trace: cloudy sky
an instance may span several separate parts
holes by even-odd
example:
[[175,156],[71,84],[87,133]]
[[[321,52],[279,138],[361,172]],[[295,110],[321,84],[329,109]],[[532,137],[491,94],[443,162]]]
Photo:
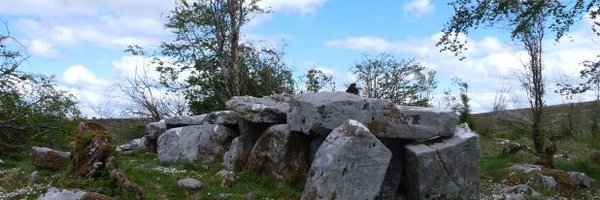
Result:
[[[286,63],[294,69],[295,76],[299,76],[310,68],[317,67],[335,76],[339,90],[344,85],[354,81],[348,69],[363,56],[383,52],[392,54],[402,58],[415,58],[426,66],[437,71],[439,84],[436,101],[438,107],[442,91],[451,88],[451,79],[458,76],[470,84],[473,110],[477,112],[490,111],[498,87],[502,86],[508,89],[506,96],[511,106],[522,107],[529,105],[513,74],[520,69],[525,58],[519,44],[510,40],[505,27],[488,28],[475,31],[468,38],[470,46],[466,59],[462,61],[448,53],[439,53],[435,45],[443,26],[453,13],[446,0],[435,1],[431,0],[370,1],[358,0],[263,0],[260,5],[270,8],[273,13],[255,17],[244,29],[244,40],[266,45],[279,46],[285,43]],[[55,76],[61,88],[69,90],[78,97],[84,114],[91,116],[95,114],[88,107],[127,103],[115,91],[114,84],[134,75],[135,70],[148,64],[144,58],[123,54],[126,45],[155,46],[162,41],[171,41],[172,35],[163,26],[166,17],[173,6],[173,0],[100,0],[94,1],[72,0],[4,0],[0,6],[0,19],[7,23],[10,33],[24,45],[31,57],[21,70]],[[569,35],[558,43],[549,36],[545,42],[546,83],[551,87],[564,75],[576,77],[582,61],[594,58],[600,49],[600,39],[591,32],[589,19],[581,19]],[[562,103],[561,98],[553,93],[553,88],[549,88],[547,104]],[[588,96],[581,96],[580,100],[589,100]]]

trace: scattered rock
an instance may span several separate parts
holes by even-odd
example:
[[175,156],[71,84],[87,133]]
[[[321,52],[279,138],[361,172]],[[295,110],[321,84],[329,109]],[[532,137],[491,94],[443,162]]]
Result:
[[222,157],[229,145],[230,138],[234,135],[229,128],[219,125],[208,124],[210,125],[193,125],[170,129],[168,130],[158,138],[158,158],[160,162],[167,163],[181,161],[193,162],[200,159],[205,163],[212,162],[216,158],[222,158]]
[[308,175],[302,196],[302,199],[374,199],[379,192],[385,176],[392,154],[365,126],[354,120],[347,120],[329,134],[326,139],[320,147],[316,154]]
[[508,181],[512,183],[526,184],[532,181],[548,188],[555,188],[558,186],[562,188],[571,189],[577,188],[577,184],[576,181],[572,180],[568,173],[560,170],[546,168],[542,166],[538,165],[526,164],[518,164],[510,167],[505,170],[509,173]]
[[541,166],[537,165],[527,164],[517,164],[507,168],[508,173],[509,172],[514,172],[518,173],[527,174],[538,172],[541,172]]
[[536,191],[525,184],[521,184],[517,185],[511,186],[502,189],[502,194],[498,195],[497,196],[496,194],[494,199],[517,200],[524,200],[528,198],[526,197],[541,197],[541,194]]
[[425,108],[397,106],[387,100],[377,99],[371,99],[344,92],[324,92],[320,93],[309,93],[294,96],[290,104],[290,110],[287,116],[287,120],[292,131],[297,131],[307,133],[314,132],[322,135],[326,135],[334,128],[340,126],[346,119],[352,119],[367,125],[372,133],[379,137],[385,137],[409,139],[428,139],[439,136],[448,136],[453,134],[458,117],[453,112],[447,112],[431,108]]
[[[541,166],[542,171],[542,175],[546,176],[550,176],[554,179],[556,183],[555,185],[562,187],[560,188],[571,189],[576,189],[577,187],[577,183],[571,179],[571,178],[568,173],[560,170],[559,170],[542,167]],[[551,185],[547,185],[545,186],[549,186]]]
[[113,198],[111,198],[106,196],[98,193],[90,192],[79,189],[60,189],[52,187],[49,187],[46,192],[39,197],[38,200],[84,200],[88,199],[99,200],[109,200]]
[[273,124],[278,123],[286,123],[286,115],[289,109],[288,100],[289,102],[289,97],[286,95],[273,95],[275,96],[270,96],[259,98],[248,96],[237,96],[232,98],[226,102],[226,107],[233,110],[237,113],[240,118],[256,123],[269,123]]
[[167,126],[165,120],[161,120],[157,122],[149,123],[144,129],[144,133],[146,138],[148,139],[155,140],[162,134],[167,130]]
[[291,184],[303,186],[309,167],[306,158],[308,142],[308,136],[297,132],[291,132],[287,124],[280,124],[272,126],[263,133],[254,146],[248,158],[248,167],[258,172],[270,174],[278,179]]
[[69,164],[71,153],[69,152],[64,152],[55,150],[48,148],[42,147],[38,147],[34,146],[32,149],[32,164],[36,166],[36,167],[52,169],[61,169],[66,168]]
[[224,153],[223,158],[223,167],[228,170],[233,171],[237,171],[241,170],[246,163],[248,156],[249,152],[248,151],[244,151],[244,147],[242,141],[240,137],[237,137],[232,140],[230,147],[228,151]]
[[480,158],[480,151],[479,138],[477,134],[471,131],[466,123],[457,126],[455,135],[451,138],[433,141],[423,144],[406,145],[406,156],[405,160],[406,176],[404,184],[409,199],[443,199],[466,198],[478,193],[479,188]]
[[221,179],[221,186],[224,187],[231,187],[234,183],[236,179],[236,175],[235,172],[227,170],[222,170],[220,171],[215,175]]
[[130,143],[125,144],[121,145],[116,148],[116,151],[121,153],[123,155],[131,155],[138,152],[142,152],[146,150],[146,137],[141,137],[143,138],[139,138],[131,140]]
[[220,193],[216,195],[213,198],[213,200],[228,200],[233,199],[233,194],[229,193]]
[[571,171],[572,172],[567,172],[567,173],[570,177],[579,187],[584,188],[590,188],[591,186],[591,179],[583,173],[579,172],[575,172]]
[[104,171],[104,163],[110,154],[111,148],[111,138],[106,128],[98,123],[87,121],[89,122],[82,122],[79,126],[74,136],[71,144],[73,157],[73,175],[80,178],[83,177],[89,178],[98,177],[102,175]]
[[217,111],[207,114],[203,121],[206,123],[212,124],[229,125],[236,125],[238,121],[238,117],[236,112],[232,110],[226,110],[222,111]]
[[31,173],[30,178],[30,183],[29,181],[30,185],[31,185],[39,183],[39,182],[41,178],[41,177],[38,171],[35,171]]
[[541,175],[536,177],[538,177],[538,183],[547,188],[553,189],[556,188],[557,184],[557,183],[554,178],[550,176]]
[[175,116],[163,119],[167,128],[168,129],[186,126],[196,125],[200,125],[204,123],[204,119],[207,115],[196,115],[192,116]]
[[183,188],[186,192],[188,196],[188,199],[198,200],[201,199],[201,192],[203,185],[199,180],[191,178],[184,178],[186,179],[181,179],[177,181],[177,185]]
[[522,147],[519,143],[513,142],[509,142],[504,144],[503,153],[506,155],[511,155],[516,153],[520,151]]
[[0,160],[0,164],[4,164],[5,163],[1,158]]

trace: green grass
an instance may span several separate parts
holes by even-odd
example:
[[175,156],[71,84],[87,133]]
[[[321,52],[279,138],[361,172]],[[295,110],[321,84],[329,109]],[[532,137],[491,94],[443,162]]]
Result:
[[[221,194],[225,194],[235,199],[247,198],[252,199],[299,199],[302,189],[294,187],[278,181],[267,175],[262,175],[246,170],[236,173],[237,177],[236,182],[230,187],[221,187],[221,180],[215,175],[222,168],[220,164],[204,165],[193,163],[160,164],[154,154],[138,154],[134,156],[118,156],[119,167],[126,172],[131,179],[142,187],[146,199],[187,199],[185,191],[177,186],[176,181],[182,178],[194,178],[202,181],[204,186],[202,192],[203,199],[212,199]],[[117,187],[108,176],[96,179],[74,179],[69,176],[67,170],[57,171],[41,170],[31,165],[30,159],[23,158],[7,160],[3,168],[19,169],[0,174],[0,187],[7,193],[26,186],[31,172],[38,170],[43,179],[41,185],[50,184],[55,187],[62,188],[79,188],[122,199],[134,199],[133,195]],[[27,199],[36,199],[44,188],[42,187],[23,198]],[[173,171],[165,172],[164,168]]]

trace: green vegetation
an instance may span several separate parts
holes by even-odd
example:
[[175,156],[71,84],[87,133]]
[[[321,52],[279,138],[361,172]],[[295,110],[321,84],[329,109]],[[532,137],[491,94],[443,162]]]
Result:
[[[220,195],[228,195],[233,199],[247,198],[252,199],[299,199],[301,192],[301,188],[296,188],[276,180],[270,176],[257,174],[251,171],[246,170],[236,173],[237,179],[232,187],[222,187],[220,178],[215,175],[222,168],[220,164],[208,165],[203,165],[191,163],[160,164],[154,154],[136,154],[135,156],[117,157],[121,169],[125,171],[131,179],[142,187],[145,196],[149,199],[183,199],[187,198],[184,190],[176,184],[177,180],[184,178],[194,178],[202,181],[204,185],[202,192],[203,199],[212,199]],[[108,176],[97,179],[75,179],[68,176],[68,170],[56,171],[40,170],[31,165],[30,159],[26,156],[7,160],[5,166],[11,170],[2,169],[0,173],[0,192],[11,192],[19,188],[25,188],[29,182],[29,175],[37,169],[41,177],[41,181],[30,194],[26,195],[26,199],[36,199],[47,183],[59,188],[79,188],[115,197],[121,199],[130,199],[135,197],[117,187]]]
[[401,105],[406,105],[428,107],[432,106],[432,100],[433,96],[431,94],[437,86],[437,82],[435,79],[435,70],[429,70],[420,63],[414,59],[399,59],[389,54],[381,54],[373,57],[366,56],[349,69],[357,77],[358,81],[363,87],[360,93],[363,96],[371,98],[387,99],[394,103]]

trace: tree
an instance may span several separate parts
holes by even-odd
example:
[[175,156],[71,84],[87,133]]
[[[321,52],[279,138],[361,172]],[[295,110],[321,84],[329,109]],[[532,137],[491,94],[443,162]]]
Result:
[[61,90],[57,90],[53,78],[44,76],[27,73],[17,70],[21,63],[29,57],[14,48],[22,47],[19,42],[10,36],[10,32],[7,30],[5,34],[0,34],[0,154],[6,155],[10,153],[20,152],[32,145],[42,145],[52,147],[56,147],[60,144],[66,144],[70,130],[74,125],[70,119],[78,117],[79,111],[76,106],[76,101],[75,97]]
[[419,63],[413,59],[407,60],[400,60],[388,54],[381,54],[376,57],[364,57],[363,60],[354,65],[351,70],[363,87],[360,93],[370,98],[377,98],[388,99],[397,104],[430,107],[431,93],[436,87],[437,83],[435,80],[435,71],[429,71]]
[[[576,95],[580,93],[580,87],[574,87],[573,80],[566,76],[564,76],[558,81],[557,86],[559,89],[553,91],[558,94],[562,97],[563,103],[569,104],[569,108],[567,112],[567,119],[566,132],[569,137],[575,135],[575,125],[574,121],[575,121],[574,117],[575,113],[575,103],[577,102]],[[594,125],[596,120],[593,120]]]
[[475,128],[475,121],[471,113],[471,109],[469,103],[470,99],[468,95],[468,90],[469,86],[466,82],[459,78],[453,78],[453,84],[459,88],[459,93],[458,98],[454,95],[452,95],[450,90],[446,91],[444,98],[447,103],[447,107],[459,115],[459,119],[458,122],[459,124],[463,123],[467,123],[471,128]]
[[187,102],[184,96],[174,91],[169,91],[162,87],[161,86],[158,80],[152,79],[147,73],[146,68],[142,68],[139,73],[137,67],[133,78],[127,78],[127,84],[118,84],[117,86],[124,96],[124,98],[130,101],[132,105],[126,108],[126,111],[140,117],[152,118],[155,122],[166,117],[178,115],[182,115],[187,113]]
[[554,142],[547,143],[548,138],[541,128],[544,103],[543,60],[542,61],[543,49],[542,43],[546,32],[554,33],[557,41],[566,33],[574,22],[574,18],[583,5],[583,0],[577,0],[570,9],[567,4],[557,0],[539,0],[503,1],[458,0],[449,4],[454,8],[455,14],[444,27],[442,36],[436,45],[441,46],[441,51],[451,51],[462,59],[466,58],[462,55],[467,48],[466,41],[459,38],[460,34],[468,34],[470,30],[475,29],[481,25],[493,26],[502,23],[509,28],[511,38],[521,42],[529,57],[528,61],[525,65],[526,71],[521,82],[528,94],[533,122],[531,127],[535,153],[540,159],[541,164],[548,167],[553,167],[553,155],[557,150]]
[[324,73],[324,72],[318,69],[313,68],[308,70],[304,76],[306,87],[306,89],[300,92],[302,93],[306,92],[310,93],[314,93],[318,92],[327,87],[330,91],[335,91],[335,83],[333,79],[332,75]]
[[[171,30],[176,37],[174,41],[162,43],[160,54],[172,59],[158,59],[157,63],[161,65],[157,69],[162,75],[162,83],[174,90],[184,90],[187,98],[190,103],[190,108],[193,113],[200,113],[224,108],[224,102],[234,96],[244,95],[259,96],[269,95],[274,93],[293,92],[293,81],[291,72],[282,61],[282,52],[268,48],[257,48],[249,44],[245,44],[240,41],[241,27],[247,23],[252,16],[266,12],[257,6],[258,0],[209,0],[189,2],[191,1],[181,0],[170,14],[165,27]],[[189,74],[185,79],[185,84],[177,84],[173,82],[183,74]]]

